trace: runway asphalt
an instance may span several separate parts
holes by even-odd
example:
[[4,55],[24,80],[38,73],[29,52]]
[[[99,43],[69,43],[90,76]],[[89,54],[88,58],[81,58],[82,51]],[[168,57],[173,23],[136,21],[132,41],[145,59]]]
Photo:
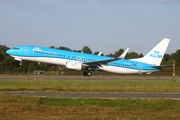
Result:
[[17,95],[29,97],[43,97],[60,98],[90,98],[107,99],[119,99],[126,98],[143,99],[176,99],[180,100],[180,94],[176,93],[125,93],[111,92],[107,93],[97,92],[51,92],[45,92],[27,91],[0,91],[0,95],[4,95],[17,96]]
[[14,75],[16,76],[11,75],[13,76],[0,76],[0,80],[180,80],[180,77],[178,76],[172,77],[174,76],[127,76],[129,75],[125,76],[93,76],[89,77],[79,76],[37,76],[33,75],[29,76],[19,75],[20,76]]

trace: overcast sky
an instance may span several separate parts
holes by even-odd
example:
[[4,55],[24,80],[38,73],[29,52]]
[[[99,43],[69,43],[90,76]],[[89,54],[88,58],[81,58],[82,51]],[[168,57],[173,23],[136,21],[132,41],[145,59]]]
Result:
[[86,44],[93,52],[100,51],[106,54],[113,53],[121,48],[123,49],[130,48],[130,52],[136,52],[145,54],[164,38],[170,38],[171,40],[166,53],[170,54],[176,52],[176,50],[180,49],[180,0],[0,0],[0,45],[5,45],[8,47],[13,47],[19,45],[35,45],[49,47],[52,45],[56,47],[63,46],[68,47],[73,50],[81,50]]

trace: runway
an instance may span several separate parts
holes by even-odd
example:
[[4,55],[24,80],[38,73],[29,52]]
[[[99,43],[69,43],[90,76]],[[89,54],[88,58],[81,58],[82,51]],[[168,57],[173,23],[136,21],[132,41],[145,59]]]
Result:
[[176,99],[180,100],[180,94],[176,93],[128,93],[110,92],[106,93],[102,92],[51,92],[45,92],[27,91],[0,91],[0,95],[20,96],[33,97],[43,97],[60,98],[90,98],[107,99],[120,99],[124,98],[141,99]]

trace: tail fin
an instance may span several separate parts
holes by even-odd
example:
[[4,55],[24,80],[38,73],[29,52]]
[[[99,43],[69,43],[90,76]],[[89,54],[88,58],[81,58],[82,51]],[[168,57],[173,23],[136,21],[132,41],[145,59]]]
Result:
[[143,57],[138,59],[133,59],[136,61],[142,62],[155,65],[158,66],[160,65],[166,50],[170,41],[170,39],[166,38],[164,38],[160,43],[155,46],[152,50]]

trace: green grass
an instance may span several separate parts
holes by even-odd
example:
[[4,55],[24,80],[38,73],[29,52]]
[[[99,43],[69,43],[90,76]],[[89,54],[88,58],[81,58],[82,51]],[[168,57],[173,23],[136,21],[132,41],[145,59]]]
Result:
[[167,92],[174,93],[179,93],[180,91],[180,81],[178,80],[0,80],[0,91],[45,91],[49,90],[56,91],[78,92],[138,92],[157,93],[163,93]]
[[60,120],[58,119],[74,120],[79,119],[77,120],[91,119],[104,120],[102,119],[108,120],[110,119],[117,120],[121,119],[126,120],[138,120],[136,119],[143,120],[176,120],[180,119],[180,100],[158,99],[94,99],[82,98],[78,99],[62,98],[41,98],[33,97],[11,96],[0,96],[0,119],[7,120],[21,120],[25,119],[34,120]]
[[145,99],[147,100],[139,99],[100,99],[82,98],[77,99],[61,98],[40,98],[39,100],[39,104],[43,105],[60,106],[86,106],[91,105],[95,106],[108,107],[117,107],[123,109],[128,109],[135,110],[139,109],[144,110],[170,110],[179,111],[180,113],[180,101],[178,100],[159,99]]
[[[64,98],[47,98],[15,96],[6,96],[0,95],[0,119],[5,120],[22,120],[26,119],[31,120],[57,120],[61,119],[66,120],[88,120],[92,119],[101,120],[162,120],[176,120],[180,119],[180,100],[160,99],[103,99],[81,98],[76,99]],[[0,91],[55,91],[78,92],[137,92],[160,93],[180,93],[180,80],[0,80]]]
[[180,102],[179,100],[161,99],[103,99],[85,98],[78,98],[74,99],[68,98],[52,98],[32,97],[14,96],[4,96],[0,95],[0,103],[19,103],[26,104],[28,103],[38,105],[44,105],[60,107],[74,106],[88,106],[90,105],[102,107],[115,107],[123,109],[129,109],[134,110],[138,109],[147,110],[170,110],[179,111],[180,113]]

